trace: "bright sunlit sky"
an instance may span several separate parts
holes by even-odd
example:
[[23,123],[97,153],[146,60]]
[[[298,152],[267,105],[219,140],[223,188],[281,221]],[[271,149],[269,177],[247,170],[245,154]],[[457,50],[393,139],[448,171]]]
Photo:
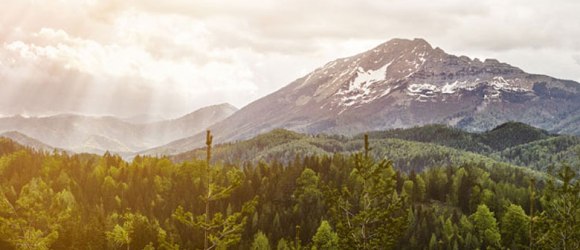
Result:
[[361,52],[393,38],[424,38],[435,47],[440,47],[449,53],[481,58],[495,58],[531,72],[580,81],[580,0],[477,0],[414,1],[410,0],[275,0],[229,0],[0,0],[0,115],[46,115],[60,113],[77,113],[126,116],[149,114],[175,117],[207,105],[225,102],[241,107],[280,88],[331,60]]

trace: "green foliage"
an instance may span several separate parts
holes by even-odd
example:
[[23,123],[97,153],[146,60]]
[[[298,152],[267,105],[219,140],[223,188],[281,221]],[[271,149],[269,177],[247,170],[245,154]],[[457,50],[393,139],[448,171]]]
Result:
[[507,148],[528,143],[535,141],[546,139],[551,137],[547,131],[536,128],[523,123],[517,122],[509,122],[501,125],[497,127],[490,131],[486,132],[481,135],[481,140],[484,144],[489,145],[492,149],[500,151]]
[[253,250],[268,250],[272,249],[270,247],[269,241],[266,235],[260,231],[258,231],[255,236],[250,249]]
[[291,250],[291,249],[287,242],[284,238],[283,238],[279,240],[277,245],[276,250]]
[[[454,128],[443,125],[433,124],[435,125],[428,125],[421,127],[416,127],[405,129],[396,129],[384,131],[378,131],[369,133],[369,137],[377,139],[399,139],[409,141],[414,141],[418,142],[431,143],[472,152],[483,153],[491,152],[492,150],[489,146],[480,141],[479,137],[473,134]],[[360,134],[358,137],[363,138]]]
[[312,248],[314,250],[318,249],[319,250],[331,250],[339,248],[339,239],[337,233],[334,232],[327,220],[323,220],[317,230],[312,240],[313,245]]
[[512,163],[517,165],[526,166],[536,170],[547,171],[549,166],[556,166],[564,162],[571,164],[580,164],[580,138],[575,136],[560,136],[520,145],[506,149],[502,151],[491,154],[494,158]]
[[503,216],[501,220],[501,235],[503,242],[503,246],[507,246],[511,249],[524,249],[528,246],[529,240],[529,224],[530,220],[520,205],[511,204],[507,209]]
[[427,249],[431,250],[435,250],[439,249],[438,242],[435,234],[433,233],[431,236],[430,240],[429,241],[429,248]]
[[[232,169],[228,171],[224,171],[220,168],[210,166],[211,157],[212,137],[210,131],[207,131],[207,150],[205,188],[206,186],[205,194],[199,198],[205,203],[205,213],[197,216],[190,212],[185,212],[183,207],[179,206],[174,212],[173,217],[178,221],[188,226],[200,229],[204,231],[204,247],[206,250],[215,248],[220,249],[225,249],[239,242],[247,219],[247,215],[252,213],[257,201],[256,199],[245,203],[241,212],[231,213],[231,211],[225,215],[220,212],[210,214],[210,210],[211,202],[213,202],[228,198],[237,187],[239,187],[242,181],[242,172],[237,169]],[[225,176],[219,176],[225,172]],[[220,178],[223,183],[219,183]]]
[[542,205],[545,209],[538,218],[534,218],[533,224],[537,227],[534,244],[546,248],[569,249],[580,249],[580,183],[577,178],[577,172],[567,165],[565,165],[557,172],[556,176],[549,179],[546,190],[542,198]]
[[320,211],[324,211],[324,199],[322,191],[319,188],[319,178],[315,172],[309,168],[305,168],[304,170],[296,181],[296,188],[293,195],[295,201],[294,212],[296,215],[296,220],[300,222],[301,228],[301,239],[306,240],[314,233],[322,215]]
[[0,216],[0,236],[7,241],[19,249],[49,249],[52,244],[58,239],[62,223],[69,219],[75,211],[76,206],[76,202],[73,195],[67,190],[56,192],[45,182],[39,178],[33,178],[30,182],[23,186],[20,193],[13,203],[7,196],[3,186],[0,190],[0,213],[8,216]]
[[[254,162],[275,160],[284,163],[290,163],[296,156],[331,155],[336,153],[349,154],[355,153],[363,149],[363,141],[356,137],[352,139],[337,139],[321,135],[316,137],[300,136],[293,132],[288,132],[296,135],[286,141],[280,140],[280,130],[259,136],[259,144],[253,139],[233,144],[218,145],[214,150],[216,159],[234,163],[247,161]],[[387,138],[379,140],[374,139],[370,142],[376,146],[372,156],[376,158],[388,158],[401,169],[408,171],[413,170],[419,171],[429,167],[448,165],[454,163],[481,161],[495,161],[487,157],[429,143],[418,142]],[[182,161],[192,157],[202,159],[204,150],[200,149],[173,157],[174,161]]]
[[[504,162],[545,171],[547,166],[554,165],[563,161],[576,164],[580,150],[580,138],[573,136],[561,136],[551,135],[547,132],[521,123],[509,122],[499,126],[493,130],[481,133],[471,133],[442,125],[428,125],[421,127],[372,132],[371,137],[376,149],[372,154],[377,159],[388,158],[400,169],[407,171],[421,171],[425,168],[476,162],[495,163]],[[362,135],[357,135],[352,138],[326,135],[308,136],[285,130],[279,129],[260,135],[250,140],[219,145],[215,149],[215,158],[221,160],[234,163],[268,161],[278,161],[284,163],[288,163],[295,159],[295,156],[332,155],[337,153],[352,154],[362,149]],[[175,161],[179,162],[193,158],[204,158],[204,149],[199,149],[172,157]]]
[[476,212],[470,216],[472,222],[475,235],[481,242],[482,248],[487,249],[500,249],[501,247],[500,240],[501,242],[501,237],[494,214],[489,209],[486,205],[479,205]]
[[404,232],[407,213],[405,205],[396,190],[396,174],[392,166],[392,162],[384,160],[377,164],[369,155],[370,151],[368,137],[365,135],[364,148],[364,153],[360,153],[353,156],[354,166],[349,177],[352,184],[344,187],[339,191],[340,194],[335,202],[334,215],[336,221],[341,244],[350,248],[373,249],[381,248],[386,249],[394,248],[400,236]]
[[124,226],[116,225],[112,231],[106,233],[107,240],[112,247],[115,248],[125,245],[126,245],[128,250],[130,247],[131,239],[130,234],[132,234],[132,229],[130,224],[126,225],[122,225]]

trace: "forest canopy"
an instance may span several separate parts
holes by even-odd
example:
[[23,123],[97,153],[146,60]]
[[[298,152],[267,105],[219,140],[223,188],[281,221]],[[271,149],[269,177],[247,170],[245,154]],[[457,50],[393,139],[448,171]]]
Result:
[[[360,137],[357,148],[349,153],[274,155],[266,160],[243,159],[233,161],[218,157],[223,146],[202,157],[175,162],[167,158],[137,156],[131,161],[125,161],[119,156],[108,153],[101,155],[38,152],[0,137],[0,249],[503,249],[580,249],[580,185],[578,181],[578,165],[560,164],[555,168],[542,167],[547,172],[539,172],[501,161],[501,154],[486,156],[435,144],[422,144],[400,139],[391,144]],[[417,152],[428,152],[420,159],[433,159],[432,155],[457,154],[439,161],[412,160],[420,154],[393,155],[401,145]],[[228,145],[244,156],[241,147]],[[281,140],[280,145],[297,137]],[[391,151],[380,158],[380,152]],[[529,146],[517,145],[523,150]]]

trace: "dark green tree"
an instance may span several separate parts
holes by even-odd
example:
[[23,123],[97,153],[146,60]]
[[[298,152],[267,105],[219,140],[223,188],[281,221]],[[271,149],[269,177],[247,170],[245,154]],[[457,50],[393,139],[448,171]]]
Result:
[[538,219],[538,223],[533,226],[537,230],[534,244],[541,247],[561,249],[580,249],[580,183],[575,179],[576,173],[569,165],[564,164],[560,169],[556,175],[557,179],[553,178],[549,178],[547,187],[542,198],[542,204],[545,209],[540,215]]
[[296,181],[296,188],[293,195],[295,201],[294,212],[296,215],[297,220],[301,226],[302,240],[307,241],[315,232],[321,218],[323,211],[323,207],[324,201],[322,192],[319,188],[319,177],[314,171],[306,167]]

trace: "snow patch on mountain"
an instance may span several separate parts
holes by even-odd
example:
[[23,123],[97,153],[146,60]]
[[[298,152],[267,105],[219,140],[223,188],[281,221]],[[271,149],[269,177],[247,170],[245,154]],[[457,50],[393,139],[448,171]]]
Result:
[[390,91],[390,87],[380,93],[378,93],[379,88],[372,88],[377,83],[387,80],[387,68],[391,65],[392,61],[378,69],[365,71],[362,67],[358,67],[356,73],[356,77],[349,83],[347,87],[339,90],[336,94],[340,99],[339,106],[348,107],[355,105],[363,104],[371,102],[378,98],[387,95]]
[[479,83],[479,78],[478,78],[473,81],[467,81],[469,80],[461,81],[457,80],[452,83],[445,83],[445,84],[441,89],[441,93],[446,94],[453,94],[457,92],[459,90],[468,90],[470,91],[475,89],[480,82]]
[[422,83],[424,84],[412,84],[408,86],[407,91],[408,95],[410,96],[414,96],[418,97],[414,100],[421,102],[426,102],[433,97],[434,97],[436,92],[441,92],[440,88],[435,85],[426,83]]
[[417,101],[424,101],[424,98],[434,97],[436,93],[447,94],[454,94],[459,90],[463,90],[472,91],[482,84],[486,84],[492,87],[492,92],[485,96],[485,99],[492,99],[500,97],[501,91],[508,92],[527,92],[531,90],[516,85],[518,79],[507,79],[507,80],[500,76],[496,76],[488,81],[483,81],[478,78],[474,80],[462,80],[464,81],[457,80],[453,82],[444,83],[441,87],[436,85],[427,83],[417,84],[410,84],[407,88],[407,94],[410,96],[418,96]]
[[490,84],[494,89],[499,91],[500,90],[516,92],[522,92],[531,91],[527,89],[522,87],[519,87],[515,85],[515,81],[511,79],[507,80],[500,76],[495,76],[497,77],[493,77],[492,82],[491,80]]
[[349,89],[358,89],[362,88],[366,85],[367,86],[373,83],[378,81],[382,81],[386,79],[386,72],[388,68],[392,62],[389,62],[382,67],[376,70],[370,70],[365,72],[363,68],[361,67],[358,68],[357,76],[351,84],[350,83]]
[[416,93],[431,92],[440,92],[438,87],[432,84],[424,83],[422,84],[412,84],[407,88],[411,95],[415,95]]

